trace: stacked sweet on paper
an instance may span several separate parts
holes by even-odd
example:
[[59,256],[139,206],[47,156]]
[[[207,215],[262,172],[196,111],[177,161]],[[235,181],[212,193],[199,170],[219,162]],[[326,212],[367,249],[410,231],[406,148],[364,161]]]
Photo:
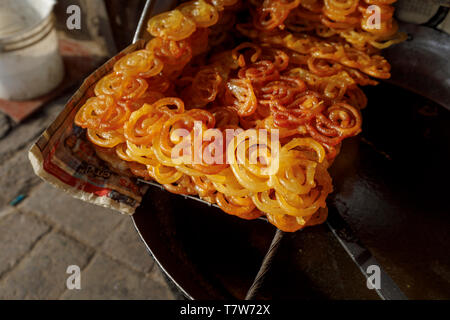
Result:
[[263,1],[213,0],[198,0],[184,3],[175,9],[151,18],[147,29],[153,37],[144,49],[128,54],[116,63],[113,71],[96,84],[95,93],[77,113],[75,124],[87,129],[87,135],[96,148],[98,156],[116,168],[125,166],[136,176],[156,181],[173,193],[195,195],[217,205],[225,212],[246,219],[253,219],[263,215],[281,230],[293,231],[326,221],[326,198],[332,190],[332,182],[327,170],[339,152],[342,140],[360,133],[362,121],[360,111],[367,105],[367,99],[359,86],[376,85],[374,78],[389,78],[390,65],[380,54],[379,50],[403,39],[393,18],[392,0],[267,0]]

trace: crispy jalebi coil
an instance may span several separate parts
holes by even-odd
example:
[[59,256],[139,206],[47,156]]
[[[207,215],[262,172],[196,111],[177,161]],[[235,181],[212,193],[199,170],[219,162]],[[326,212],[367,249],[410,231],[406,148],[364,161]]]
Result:
[[142,78],[127,77],[119,73],[111,73],[100,80],[95,87],[95,94],[98,96],[112,96],[118,100],[136,100],[142,97],[145,93],[148,88],[148,84],[146,80]]
[[213,115],[215,118],[216,128],[237,128],[239,124],[239,116],[235,109],[231,107],[216,107],[209,110]]
[[315,118],[311,122],[306,125],[309,133],[315,140],[334,146],[340,143],[345,138],[357,135],[361,130],[361,123],[362,121],[360,113],[357,108],[351,106],[345,103],[338,103],[329,107],[321,113],[317,114]]
[[150,19],[148,23],[148,32],[155,37],[165,39],[176,41],[182,40],[188,38],[191,34],[195,32],[196,28],[195,21],[186,16],[179,10],[176,9],[171,11],[159,14]]
[[171,78],[178,76],[181,71],[187,63],[191,60],[192,56],[192,51],[190,43],[188,40],[177,41],[165,39],[158,38],[154,38],[147,43],[146,49],[151,52],[157,57],[164,63],[163,74],[165,76]]
[[211,57],[210,60],[211,65],[214,65],[220,73],[223,80],[228,79],[231,72],[235,70],[239,69],[239,64],[238,62],[239,58],[234,60],[232,51],[226,51],[217,54]]
[[146,47],[147,51],[151,52],[162,61],[164,65],[185,64],[192,58],[192,50],[189,44],[189,41],[185,40],[177,41],[158,38],[154,38],[147,43]]
[[324,223],[328,216],[328,208],[320,208],[317,212],[310,216],[304,217],[301,220],[293,216],[285,215],[281,215],[277,216],[269,213],[267,216],[268,220],[278,228],[286,232],[294,232],[308,226],[312,226]]
[[222,193],[227,196],[246,197],[251,195],[251,192],[240,184],[236,178],[232,170],[228,167],[222,171],[218,174],[214,175],[208,175],[208,178],[218,192]]
[[257,101],[251,81],[247,79],[232,79],[226,84],[225,99],[225,103],[234,107],[236,110],[239,116],[243,117],[252,115],[256,111],[257,105]]
[[267,0],[263,2],[262,7],[257,8],[254,17],[254,25],[257,29],[269,31],[274,29],[278,27],[283,28],[284,21],[288,16],[291,10],[295,8],[300,4],[301,0]]
[[126,107],[132,112],[135,111],[140,108],[145,104],[152,104],[157,101],[163,98],[164,98],[164,94],[161,92],[157,91],[153,91],[147,90],[139,99],[133,100],[120,100],[116,103],[121,106]]
[[305,125],[301,125],[293,127],[280,127],[276,125],[274,121],[273,116],[269,116],[259,121],[256,126],[257,129],[264,129],[269,130],[278,129],[279,133],[280,142],[282,143],[290,141],[294,137],[303,136],[307,136],[308,134],[307,130]]
[[128,162],[128,166],[130,170],[134,175],[144,179],[145,180],[151,180],[152,178],[148,172],[146,166],[135,162]]
[[308,58],[307,63],[310,71],[319,76],[320,77],[325,77],[334,75],[338,73],[343,67],[339,64],[331,62],[325,59],[322,59],[312,56]]
[[253,83],[258,85],[263,84],[269,81],[275,80],[279,78],[279,72],[276,67],[273,63],[267,60],[261,60],[257,62],[244,67],[240,69],[238,73],[238,77],[242,79],[248,79]]
[[107,119],[113,112],[116,106],[114,99],[110,96],[101,96],[99,97],[95,97],[89,98],[83,106],[79,110],[76,115],[75,119],[75,123],[79,126],[85,128],[91,128],[93,129],[100,128],[101,125],[109,125],[108,123],[104,123],[104,119]]
[[[148,165],[147,167],[150,175],[159,183],[165,186],[171,185],[177,183],[179,186],[179,180],[184,177],[183,173],[177,170],[176,168],[159,164],[154,166]],[[189,194],[194,194],[194,190],[190,191],[185,191],[182,193]]]
[[262,47],[262,51],[261,60],[266,60],[270,61],[279,72],[284,71],[289,65],[289,59],[290,59],[287,53],[280,49],[274,48],[265,45]]
[[125,56],[117,62],[114,66],[114,72],[122,74],[128,77],[138,77],[148,78],[156,75],[160,73],[163,68],[163,64],[161,60],[153,56],[152,52],[147,50],[139,50],[129,54]]
[[[286,215],[295,217],[297,223],[301,226],[305,225],[307,219],[321,208],[326,208],[325,198],[332,190],[331,179],[326,169],[325,151],[321,145],[312,139],[308,138],[296,138],[282,147],[280,152],[279,169],[276,174],[270,176],[269,188],[265,190],[254,193],[252,197],[253,201],[257,208],[263,212],[269,213],[275,219],[282,219]],[[283,228],[282,223],[278,227]]]
[[214,186],[213,184],[208,177],[204,176],[192,176],[191,179],[200,198],[201,197],[205,197],[214,195],[217,191]]
[[177,9],[185,16],[189,18],[194,21],[197,27],[202,28],[206,28],[216,24],[219,18],[219,14],[216,8],[212,5],[208,3],[204,0],[194,0],[196,1],[191,1],[181,4]]
[[219,72],[215,67],[211,66],[212,67],[205,67],[198,71],[192,81],[191,85],[187,87],[181,95],[181,96],[185,102],[187,108],[200,108],[204,107],[209,103],[214,101],[221,87],[222,82],[222,78]]
[[326,106],[324,100],[318,94],[313,91],[307,91],[298,93],[293,97],[292,102],[287,103],[275,102],[271,105],[271,112],[273,116],[274,122],[278,127],[291,128],[295,128],[308,123],[322,112]]
[[[184,104],[181,99],[173,98],[163,98],[151,105],[147,104],[132,113],[129,119],[124,126],[124,134],[127,140],[135,144],[142,145],[150,145],[155,135],[159,134],[165,121],[170,118],[174,114],[180,114],[184,112]],[[175,106],[175,109],[170,107]]]
[[189,176],[185,175],[182,175],[181,177],[174,182],[166,184],[163,185],[166,190],[172,193],[178,194],[189,195],[193,195],[197,194],[194,183],[192,181]]
[[[225,146],[223,141],[216,141],[207,134],[214,133],[214,131],[206,131],[213,128],[215,124],[215,119],[213,115],[207,111],[198,109],[192,109],[183,114],[179,114],[175,115],[166,121],[163,126],[159,135],[154,138],[153,145],[153,149],[158,160],[165,165],[177,167],[177,169],[189,175],[217,174],[228,166],[224,160],[225,155],[224,150]],[[217,142],[212,150],[208,148],[213,141]],[[196,133],[200,136],[195,137]]]
[[116,148],[116,152],[120,158],[126,161],[133,161],[141,164],[147,166],[156,166],[160,164],[156,157],[151,147],[144,146],[135,144],[129,141],[127,141],[125,145],[120,145]]
[[124,136],[118,131],[113,130],[109,131],[104,131],[93,129],[87,129],[87,136],[91,142],[98,146],[105,148],[112,148],[124,142],[125,140]]
[[359,5],[359,0],[324,0],[324,5],[323,12],[325,16],[334,21],[347,23],[351,23],[354,19],[358,24],[358,19],[356,16],[352,17],[351,15],[357,11],[358,3]]
[[227,147],[227,160],[238,182],[246,189],[253,193],[265,191],[270,189],[269,183],[271,175],[276,173],[279,165],[278,160],[279,147],[277,139],[273,140],[267,133],[251,129],[245,131],[234,137]]
[[216,196],[215,200],[218,206],[225,212],[232,215],[235,215],[243,219],[250,220],[255,219],[261,216],[263,214],[257,210],[252,200],[249,196],[242,196],[244,197],[236,196],[228,196],[218,192]]
[[261,87],[257,91],[257,95],[259,99],[259,104],[272,105],[277,104],[281,105],[285,105],[290,103],[294,101],[296,95],[306,90],[306,86],[304,82],[297,78],[285,76],[281,76],[279,80],[272,81],[267,83]]

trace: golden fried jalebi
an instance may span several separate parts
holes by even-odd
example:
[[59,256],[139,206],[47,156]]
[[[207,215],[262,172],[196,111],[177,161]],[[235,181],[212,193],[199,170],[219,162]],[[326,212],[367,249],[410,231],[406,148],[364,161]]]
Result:
[[128,174],[155,181],[172,193],[197,196],[220,207],[224,212],[245,219],[253,219],[263,216],[281,230],[292,232],[305,227],[323,223],[327,217],[326,197],[333,190],[328,168],[339,153],[343,140],[360,133],[362,121],[360,110],[366,107],[367,99],[360,86],[378,84],[373,78],[385,79],[390,77],[390,64],[380,55],[380,50],[405,39],[393,18],[393,0],[252,0],[247,2],[236,0],[196,0],[183,3],[174,10],[157,15],[148,21],[148,31],[153,37],[145,47],[119,58],[111,72],[98,81],[93,94],[78,111],[74,122],[86,130],[87,137],[95,145],[98,156],[116,170],[127,170]]

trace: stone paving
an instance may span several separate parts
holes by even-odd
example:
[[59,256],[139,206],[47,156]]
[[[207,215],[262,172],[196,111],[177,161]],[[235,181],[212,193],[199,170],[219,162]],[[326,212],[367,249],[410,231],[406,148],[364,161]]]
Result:
[[[70,96],[66,95],[49,104],[29,120],[19,125],[15,125],[0,113],[0,299],[173,299],[178,298],[170,289],[162,273],[147,252],[134,229],[131,219],[110,210],[82,202],[71,197],[43,182],[35,176],[27,157],[28,148],[58,114]],[[65,281],[71,275],[66,272],[69,265],[78,265],[81,271],[81,289],[68,290]],[[13,207],[11,201],[22,195],[25,199]]]

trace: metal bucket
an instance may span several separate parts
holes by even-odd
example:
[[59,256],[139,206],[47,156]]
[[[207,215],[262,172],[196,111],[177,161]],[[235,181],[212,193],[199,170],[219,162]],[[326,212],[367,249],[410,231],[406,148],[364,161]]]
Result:
[[0,99],[13,100],[28,100],[45,94],[56,88],[64,78],[64,66],[59,50],[57,34],[55,29],[52,11],[54,0],[39,0],[35,1],[23,0],[7,0],[0,5],[0,11],[2,15],[3,25],[0,21]]

